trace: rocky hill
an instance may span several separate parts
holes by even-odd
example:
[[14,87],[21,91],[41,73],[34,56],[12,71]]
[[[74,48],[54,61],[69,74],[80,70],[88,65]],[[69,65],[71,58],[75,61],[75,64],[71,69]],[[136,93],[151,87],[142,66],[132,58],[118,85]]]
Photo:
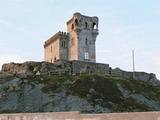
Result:
[[131,73],[123,71],[119,69],[112,70],[112,72],[118,74],[104,74],[92,73],[70,74],[63,71],[68,71],[69,67],[41,62],[29,62],[20,64],[11,63],[3,66],[0,75],[0,113],[6,113],[13,112],[11,113],[20,112],[40,112],[63,111],[80,111],[86,113],[92,113],[113,112],[150,111],[156,111],[160,110],[160,82],[156,78],[154,74],[142,73],[137,73],[138,77],[134,79],[129,76]]

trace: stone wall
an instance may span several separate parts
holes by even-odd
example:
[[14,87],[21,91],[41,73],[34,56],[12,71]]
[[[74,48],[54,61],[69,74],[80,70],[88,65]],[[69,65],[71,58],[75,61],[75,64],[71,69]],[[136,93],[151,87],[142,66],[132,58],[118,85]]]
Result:
[[44,48],[45,60],[47,62],[54,63],[55,60],[60,59],[60,48],[59,50],[60,44],[60,40],[59,35],[60,37],[59,33],[60,35],[59,31],[55,36],[50,38],[48,41],[49,42],[46,42],[44,46],[45,50]]
[[126,113],[112,113],[106,114],[108,113],[100,114],[81,114],[78,112],[57,112],[52,113],[30,113],[12,114],[1,114],[0,116],[0,120],[160,120],[160,112],[148,112]]
[[89,62],[75,61],[57,61],[53,64],[54,63],[42,62],[27,62],[19,64],[20,63],[14,63],[4,64],[2,67],[2,72],[5,72],[17,75],[21,75],[23,77],[31,76],[36,75],[42,75],[59,74],[70,74],[87,73],[92,73],[103,74],[107,74],[109,71],[109,65],[107,64],[93,63]]
[[118,113],[102,114],[82,114],[80,115],[80,119],[77,120],[160,120],[160,112],[138,112],[136,113]]
[[71,62],[72,66],[72,70],[74,74],[79,73],[89,73],[104,74],[109,74],[109,64],[95,63],[90,62],[78,61],[73,61]]
[[[95,74],[109,74],[112,76],[122,77],[131,80],[129,79],[133,79],[133,73],[131,72],[124,71],[118,68],[116,69],[111,69],[109,66],[109,64],[95,63],[91,62],[79,61],[66,61],[62,60],[60,61],[56,61],[55,63],[41,62],[27,62],[19,64],[18,63],[14,63],[4,64],[2,67],[2,72],[5,72],[17,75],[24,77],[36,75],[41,75],[60,74],[67,74],[71,75],[84,73]],[[135,72],[135,74],[134,79],[137,80],[145,81],[146,82],[153,85],[160,85],[160,81],[158,80],[157,79],[155,74],[151,73],[139,72]]]

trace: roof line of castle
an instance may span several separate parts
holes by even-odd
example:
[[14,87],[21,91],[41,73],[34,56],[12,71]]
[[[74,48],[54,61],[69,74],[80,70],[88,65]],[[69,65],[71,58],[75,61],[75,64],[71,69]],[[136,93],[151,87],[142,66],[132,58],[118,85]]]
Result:
[[46,48],[50,43],[54,41],[61,36],[65,36],[68,37],[69,36],[67,32],[64,32],[60,31],[58,32],[47,40],[44,44],[44,48]]
[[80,14],[80,16],[88,18],[97,18],[98,20],[98,17],[97,16],[93,16],[89,17],[91,16],[81,15],[83,14],[76,12],[78,13],[74,13],[71,19],[66,22],[68,25],[74,18],[75,14]]

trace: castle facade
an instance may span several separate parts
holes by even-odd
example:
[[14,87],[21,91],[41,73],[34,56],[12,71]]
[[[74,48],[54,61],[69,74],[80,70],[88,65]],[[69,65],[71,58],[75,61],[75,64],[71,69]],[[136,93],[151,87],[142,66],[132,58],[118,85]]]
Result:
[[99,20],[98,22],[98,17],[91,17],[82,15],[79,13],[74,13],[72,18],[66,23],[67,25],[67,32],[58,32],[53,36],[46,41],[45,41],[44,45],[45,57],[45,61],[48,62],[53,63],[57,61],[62,60],[72,61],[74,60],[92,62],[96,62],[96,46],[95,44],[98,33],[98,26]]

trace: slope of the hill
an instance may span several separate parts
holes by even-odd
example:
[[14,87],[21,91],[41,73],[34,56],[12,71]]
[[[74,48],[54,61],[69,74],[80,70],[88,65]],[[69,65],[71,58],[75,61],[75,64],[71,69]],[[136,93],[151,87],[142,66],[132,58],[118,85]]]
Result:
[[75,75],[38,75],[27,77],[19,77],[15,75],[7,73],[0,73],[0,113],[4,113],[13,112],[11,113],[20,112],[33,112],[68,111],[80,111],[86,113],[116,112],[147,111],[156,111],[160,110],[160,86],[158,85],[156,86],[144,81],[134,80],[108,75],[87,74]]

